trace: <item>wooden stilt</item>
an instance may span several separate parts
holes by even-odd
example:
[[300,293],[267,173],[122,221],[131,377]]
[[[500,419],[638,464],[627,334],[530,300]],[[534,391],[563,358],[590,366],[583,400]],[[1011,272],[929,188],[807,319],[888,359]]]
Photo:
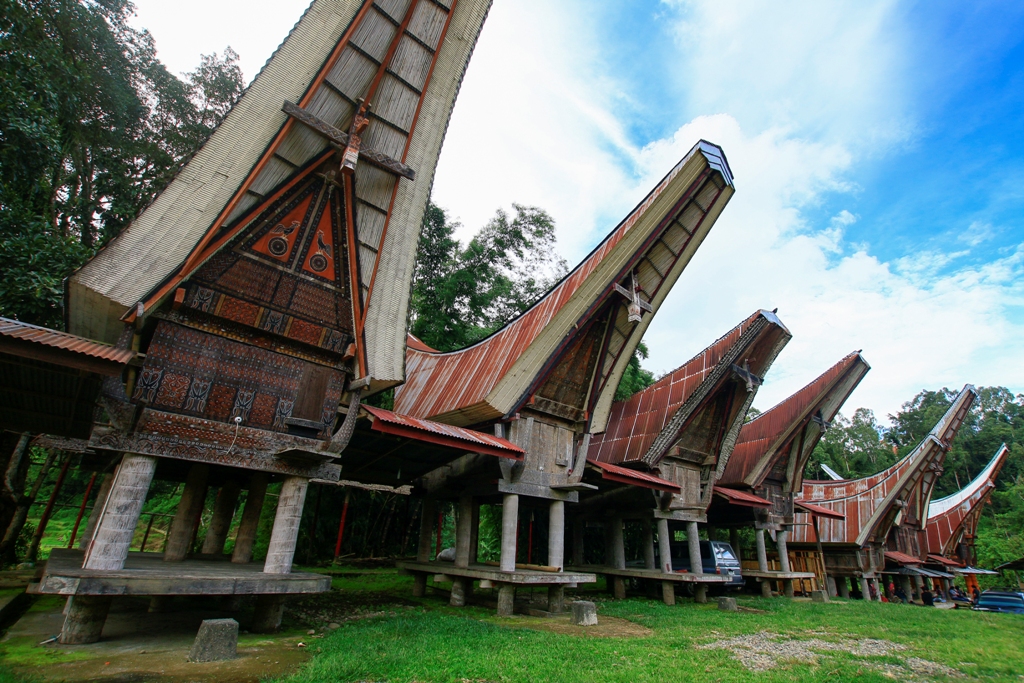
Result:
[[502,617],[512,617],[514,608],[515,588],[509,584],[501,584],[498,589],[497,616]]
[[306,477],[290,476],[284,480],[278,501],[277,508],[263,573],[288,574],[291,570],[305,498],[309,481]]
[[564,537],[565,527],[565,503],[559,500],[551,502],[549,508],[548,557],[547,565],[563,569],[564,563],[564,553],[565,541]]
[[81,505],[75,521],[67,548],[73,548],[85,510],[87,506],[88,500],[98,474],[94,472],[91,477],[84,492]]
[[459,500],[458,514],[456,521],[456,545],[455,566],[461,568],[469,567],[469,561],[472,531],[473,500],[471,496],[462,496]]
[[[503,498],[501,547],[500,562],[500,570],[506,572],[515,572],[518,520],[518,494],[505,494]],[[499,613],[500,609],[501,593],[499,589]],[[509,612],[507,616],[511,616],[511,606]],[[513,590],[510,585],[508,590]]]
[[250,477],[249,487],[243,512],[237,532],[232,558],[232,563],[245,564],[251,560],[253,547],[258,529],[269,478],[267,474],[262,472],[254,472]]
[[234,514],[241,487],[234,481],[228,481],[221,488],[214,505],[213,514],[201,550],[202,554],[210,554],[219,555],[223,553],[227,536]]
[[204,464],[193,464],[190,469],[168,534],[167,541],[164,551],[164,561],[180,561],[185,559],[190,549],[195,528],[197,514],[201,513],[207,489],[207,483],[209,472],[209,466]]
[[621,516],[615,515],[609,521],[610,525],[612,557],[613,562],[612,566],[618,569],[625,569],[625,563],[624,535],[623,524],[623,520]]
[[654,535],[651,520],[642,520],[642,543],[644,554],[644,559],[645,567],[649,569],[655,569],[656,565],[654,545]]
[[[783,529],[777,532],[776,540],[780,561],[781,571],[785,573],[791,572],[788,551],[788,530]],[[794,597],[794,583],[792,579],[784,579],[783,582],[785,596],[790,598]]]
[[[765,533],[764,529],[758,528],[755,532],[759,571],[764,572],[768,572],[768,566],[765,539]],[[772,597],[772,592],[771,583],[766,579],[762,578],[760,581],[762,597],[768,598]]]
[[[691,574],[703,574],[703,568],[700,550],[698,525],[697,522],[692,521],[687,523],[687,535]],[[697,583],[694,587],[694,600],[698,603],[706,603],[706,588],[703,584]]]
[[100,638],[105,621],[112,601],[112,597],[102,596],[74,596],[69,599],[64,623],[59,639],[60,644],[84,644],[97,642]]

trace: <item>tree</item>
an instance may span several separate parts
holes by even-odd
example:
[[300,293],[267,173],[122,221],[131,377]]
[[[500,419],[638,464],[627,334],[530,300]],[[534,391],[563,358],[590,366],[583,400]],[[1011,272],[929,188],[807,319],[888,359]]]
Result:
[[62,280],[136,216],[179,170],[180,164],[197,150],[243,89],[236,54],[228,48],[222,57],[204,55],[199,68],[182,80],[170,74],[156,58],[152,36],[129,25],[135,7],[127,0],[5,0],[0,17],[0,144],[0,263],[5,264],[0,284],[0,314],[43,325],[61,325]]
[[648,359],[649,351],[645,343],[641,341],[637,346],[624,371],[614,396],[614,401],[621,401],[627,399],[634,394],[652,385],[655,381],[654,373],[641,367],[641,360]]

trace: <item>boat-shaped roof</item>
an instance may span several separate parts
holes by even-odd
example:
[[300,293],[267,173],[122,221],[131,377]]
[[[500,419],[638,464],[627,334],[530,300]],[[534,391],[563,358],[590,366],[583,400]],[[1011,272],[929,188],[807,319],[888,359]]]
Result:
[[1009,454],[1009,448],[1003,443],[985,468],[968,484],[961,490],[943,498],[931,501],[928,507],[927,532],[929,552],[939,555],[949,554],[962,533],[965,522],[980,510],[995,488],[995,482]]

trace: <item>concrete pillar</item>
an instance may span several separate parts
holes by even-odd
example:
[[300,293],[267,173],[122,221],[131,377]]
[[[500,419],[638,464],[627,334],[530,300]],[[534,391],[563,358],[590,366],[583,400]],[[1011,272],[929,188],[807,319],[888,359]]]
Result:
[[549,512],[548,557],[547,565],[562,569],[564,565],[564,553],[565,541],[564,537],[565,523],[565,501],[555,500],[550,503]]
[[82,551],[87,551],[94,534],[99,519],[109,494],[110,489],[114,479],[113,473],[104,475],[93,506],[84,529],[81,533],[78,546]]
[[188,554],[198,516],[200,513],[206,497],[209,466],[204,464],[193,464],[190,468],[167,538],[163,557],[164,561],[182,561]]
[[115,570],[123,568],[140,514],[156,469],[157,458],[134,454],[125,454],[115,476],[105,505],[95,531],[94,538],[83,564],[83,568],[95,570]]
[[232,480],[227,482],[222,486],[215,502],[211,521],[206,534],[201,550],[202,554],[211,554],[218,555],[223,554],[225,544],[236,506],[240,491],[240,486],[236,481]]
[[584,544],[585,520],[580,516],[576,516],[573,520],[573,525],[572,542],[573,546],[572,551],[572,563],[576,566],[582,566],[584,563],[584,553],[585,549]]
[[450,606],[460,607],[466,605],[467,592],[466,588],[468,583],[470,586],[472,580],[462,577],[453,577],[451,593],[450,594]]
[[276,632],[280,625],[283,615],[285,596],[273,595],[259,595],[257,598],[252,622],[249,630],[255,633],[271,633]]
[[940,583],[942,591],[942,596],[944,600],[949,601],[951,600],[950,595],[950,584],[948,579],[942,578],[944,579],[940,579]]
[[860,584],[862,595],[862,600],[870,600],[870,592],[869,588],[868,579],[862,576],[860,579]]
[[[518,514],[519,503],[517,494],[505,494],[503,498],[501,547],[500,562],[500,570],[504,572],[514,572],[516,561]],[[509,615],[501,615],[501,591],[506,587],[502,586],[499,590],[499,616],[511,616],[511,601],[514,593],[509,594]],[[508,590],[513,591],[512,587],[508,585]]]
[[[700,550],[700,542],[697,522],[692,521],[687,523],[687,537],[690,560],[691,573],[699,575],[703,574],[702,562]],[[694,598],[697,603],[706,603],[706,586],[700,582],[694,585]]]
[[257,533],[269,478],[269,474],[262,472],[255,472],[251,474],[247,496],[237,533],[231,562],[244,564],[251,561],[253,547]]
[[878,578],[874,578],[870,580],[870,587],[874,589],[874,595],[872,599],[875,601],[882,602],[883,588]]
[[662,591],[662,598],[664,603],[669,606],[675,605],[675,594],[674,583],[670,581],[661,581]]
[[616,515],[609,519],[611,538],[612,566],[618,569],[625,569],[625,555],[623,529],[623,521],[621,516]]
[[267,557],[264,566],[264,573],[277,574],[288,574],[291,570],[305,498],[309,481],[306,477],[290,476],[284,480],[280,493],[273,527],[268,547]]
[[436,501],[431,498],[424,498],[422,502],[420,521],[420,527],[417,551],[417,562],[427,562],[430,560],[433,540],[433,526],[436,515]]
[[498,589],[497,612],[497,616],[502,617],[510,617],[513,615],[514,605],[515,589],[513,585],[509,584],[500,584]]
[[900,581],[901,587],[903,591],[908,602],[912,600],[913,591],[910,578],[908,575],[900,575]]
[[565,586],[561,584],[548,586],[548,607],[547,612],[555,614],[561,614],[564,610],[564,594]]
[[479,536],[480,512],[480,505],[474,500],[472,506],[469,563],[470,565],[478,563]]
[[59,639],[60,644],[83,644],[97,642],[100,638],[103,627],[113,598],[104,596],[86,596],[82,595],[69,598],[65,621]]
[[740,542],[739,529],[735,528],[730,528],[730,544],[738,561],[742,562],[742,554]]
[[654,539],[653,526],[650,519],[646,519],[641,521],[642,527],[642,543],[644,555],[644,564],[646,569],[655,569],[656,567],[654,544]]
[[837,597],[837,585],[835,579],[831,575],[826,575],[826,587],[829,597]]
[[459,500],[458,513],[456,519],[455,559],[454,566],[460,568],[468,568],[472,533],[473,500],[471,496],[462,496]]
[[838,581],[838,588],[839,596],[847,600],[850,596],[849,583],[847,577],[840,577]]
[[777,531],[777,546],[780,558],[781,571],[787,573],[791,572],[788,551],[788,530],[783,530]]
[[[768,572],[768,565],[765,540],[765,533],[764,529],[758,528],[755,532],[759,572]],[[768,598],[772,597],[772,591],[771,582],[765,578],[759,580],[763,597]]]
[[915,600],[921,600],[923,579],[918,575],[914,575],[912,578],[915,591]]
[[663,573],[673,573],[671,557],[670,533],[669,532],[668,519],[658,518],[657,523],[659,554],[659,559]]

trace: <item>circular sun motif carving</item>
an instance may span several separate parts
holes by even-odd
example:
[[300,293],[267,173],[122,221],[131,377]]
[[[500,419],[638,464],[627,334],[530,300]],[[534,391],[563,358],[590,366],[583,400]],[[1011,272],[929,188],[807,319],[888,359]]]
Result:
[[323,272],[328,267],[328,259],[323,255],[318,253],[313,255],[310,259],[309,264],[310,268],[316,272]]
[[267,247],[270,253],[275,256],[282,256],[288,251],[288,242],[284,237],[276,236],[269,240]]

